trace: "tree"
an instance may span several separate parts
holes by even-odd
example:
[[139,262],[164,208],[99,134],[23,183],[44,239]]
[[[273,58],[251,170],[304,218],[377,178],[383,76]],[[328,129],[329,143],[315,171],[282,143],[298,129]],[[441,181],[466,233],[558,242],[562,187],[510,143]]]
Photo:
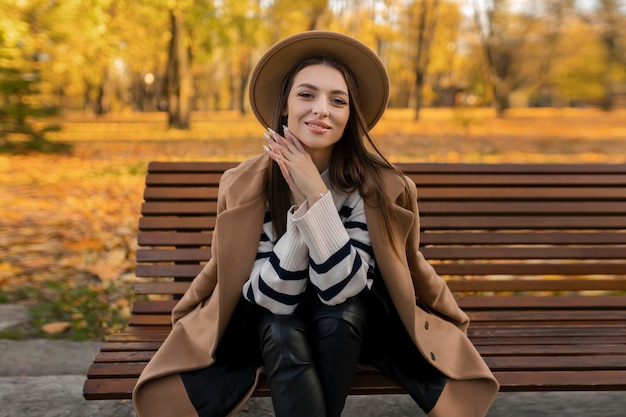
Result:
[[[254,58],[260,47],[264,45],[270,29],[276,29],[267,24],[264,18],[264,10],[260,1],[256,0],[225,0],[224,4],[222,20],[227,29],[225,41],[221,46],[226,50],[226,62],[229,66],[228,71],[228,82],[231,99],[230,108],[238,111],[242,114],[246,114],[246,102],[248,81],[252,71],[255,60]],[[300,11],[295,4],[283,4],[289,10]],[[276,5],[269,5],[265,13],[276,13]],[[283,23],[290,24],[293,29],[297,26],[287,17]]]
[[39,49],[37,39],[41,32],[40,21],[41,8],[1,10],[7,14],[11,13],[21,18],[21,25],[8,20],[3,20],[0,25],[0,151],[4,152],[19,153],[32,151],[47,152],[62,152],[70,149],[68,145],[49,141],[45,136],[48,132],[60,130],[57,124],[46,124],[44,120],[58,114],[58,108],[45,102],[40,92],[41,80],[41,70],[49,59],[49,55]]
[[[124,44],[122,36],[125,30],[118,26],[120,9],[118,3],[114,0],[98,0],[87,2],[64,2],[51,12],[50,18],[59,17],[65,20],[64,31],[78,30],[82,36],[76,36],[69,32],[61,33],[61,40],[68,46],[69,62],[76,62],[82,64],[74,70],[72,66],[68,67],[66,75],[73,78],[74,82],[81,80],[83,88],[83,98],[82,109],[92,111],[98,115],[103,115],[113,110],[115,100],[116,64],[118,73],[123,72],[125,62],[120,55],[120,50]],[[60,58],[64,52],[59,51],[58,57]]]
[[[65,152],[71,148],[66,144],[51,142],[46,137],[47,132],[57,131],[61,128],[56,124],[42,124],[42,120],[57,115],[59,110],[55,107],[38,105],[36,98],[39,92],[37,88],[39,77],[34,67],[31,72],[25,73],[13,67],[1,66],[0,71],[0,152],[17,153],[23,153],[32,151],[43,152]],[[34,56],[35,64],[39,57]]]
[[185,30],[181,10],[169,9],[170,21],[171,35],[167,65],[166,76],[166,87],[168,102],[168,123],[169,127],[179,129],[190,129],[191,97],[191,78],[189,58],[189,49],[186,43]]
[[413,5],[412,10],[416,11],[418,15],[417,19],[417,33],[415,41],[417,49],[414,63],[415,79],[415,120],[419,120],[420,111],[423,106],[423,90],[430,60],[431,46],[437,24],[438,13],[439,9],[439,0],[422,0]]
[[604,110],[609,111],[614,109],[615,105],[615,95],[614,88],[616,84],[615,75],[618,66],[621,66],[623,71],[626,61],[626,46],[624,38],[625,34],[622,32],[625,21],[624,17],[619,11],[617,0],[601,0],[600,5],[599,15],[601,31],[601,38],[605,48],[606,52],[605,64],[606,68],[604,80],[605,90],[604,97],[601,105]]
[[562,106],[562,93],[558,91],[554,68],[558,66],[563,57],[561,45],[565,27],[574,8],[574,0],[544,0],[543,5],[545,12],[542,17],[542,24],[537,51],[538,51],[536,62],[537,62],[536,91],[533,104],[541,106]]
[[[429,86],[432,90],[432,99],[430,103],[434,105],[448,105],[457,106],[459,97],[456,95],[467,88],[466,70],[463,65],[466,45],[463,32],[465,17],[457,4],[443,1],[440,6],[438,23],[431,46],[431,57],[429,65]],[[427,89],[424,94],[428,93]]]
[[520,17],[515,21],[511,20],[514,16],[506,10],[506,0],[496,0],[486,1],[484,7],[479,0],[474,0],[474,11],[475,21],[479,31],[488,74],[492,90],[497,116],[501,118],[510,107],[510,97],[512,93],[525,83],[526,79],[520,68],[524,58],[520,52],[524,49],[525,35],[529,32]]

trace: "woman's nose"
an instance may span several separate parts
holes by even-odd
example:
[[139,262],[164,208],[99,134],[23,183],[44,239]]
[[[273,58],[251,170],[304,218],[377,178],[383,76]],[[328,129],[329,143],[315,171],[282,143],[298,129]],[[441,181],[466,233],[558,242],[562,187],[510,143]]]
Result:
[[317,116],[320,117],[328,116],[328,109],[326,104],[324,100],[320,100],[315,103],[315,104],[312,110],[312,113]]

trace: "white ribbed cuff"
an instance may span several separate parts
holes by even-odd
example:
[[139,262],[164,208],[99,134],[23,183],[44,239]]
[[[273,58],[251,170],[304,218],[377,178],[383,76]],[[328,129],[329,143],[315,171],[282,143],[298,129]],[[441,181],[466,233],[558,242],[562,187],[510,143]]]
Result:
[[345,245],[349,238],[335,206],[331,193],[326,193],[314,206],[310,208],[300,217],[298,217],[300,209],[294,216],[294,222],[301,234],[309,249],[309,253],[312,259],[316,262],[323,262]]
[[300,232],[293,222],[293,213],[288,213],[287,225],[287,229],[285,233],[278,241],[274,247],[274,251],[277,257],[279,258],[281,267],[289,271],[298,271],[307,268],[308,264],[309,250]]

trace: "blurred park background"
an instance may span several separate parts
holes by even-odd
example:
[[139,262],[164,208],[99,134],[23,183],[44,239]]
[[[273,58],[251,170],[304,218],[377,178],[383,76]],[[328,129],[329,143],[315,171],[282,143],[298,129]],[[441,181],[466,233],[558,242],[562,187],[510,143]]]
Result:
[[256,60],[272,43],[288,35],[308,29],[330,29],[356,36],[378,52],[387,66],[392,83],[390,109],[372,133],[392,161],[546,163],[626,163],[626,1],[620,0],[97,0],[0,0],[0,302],[27,304],[32,320],[0,332],[0,337],[57,337],[98,340],[124,325],[131,302],[137,225],[147,163],[152,160],[240,160],[261,152],[263,129],[249,112],[246,83]]

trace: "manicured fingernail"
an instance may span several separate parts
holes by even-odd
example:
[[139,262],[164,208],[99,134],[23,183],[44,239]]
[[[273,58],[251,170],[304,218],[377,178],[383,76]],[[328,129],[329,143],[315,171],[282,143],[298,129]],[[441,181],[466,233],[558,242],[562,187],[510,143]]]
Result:
[[264,138],[269,141],[270,139],[271,141],[271,137],[266,133],[264,133]]
[[278,142],[278,139],[276,138],[277,134],[274,130],[269,127],[266,129],[270,132],[271,136],[275,142]]
[[289,131],[289,129],[286,125],[282,125],[283,130],[285,131]]
[[271,150],[268,146],[264,145],[263,144],[263,148],[266,152],[270,152]]

